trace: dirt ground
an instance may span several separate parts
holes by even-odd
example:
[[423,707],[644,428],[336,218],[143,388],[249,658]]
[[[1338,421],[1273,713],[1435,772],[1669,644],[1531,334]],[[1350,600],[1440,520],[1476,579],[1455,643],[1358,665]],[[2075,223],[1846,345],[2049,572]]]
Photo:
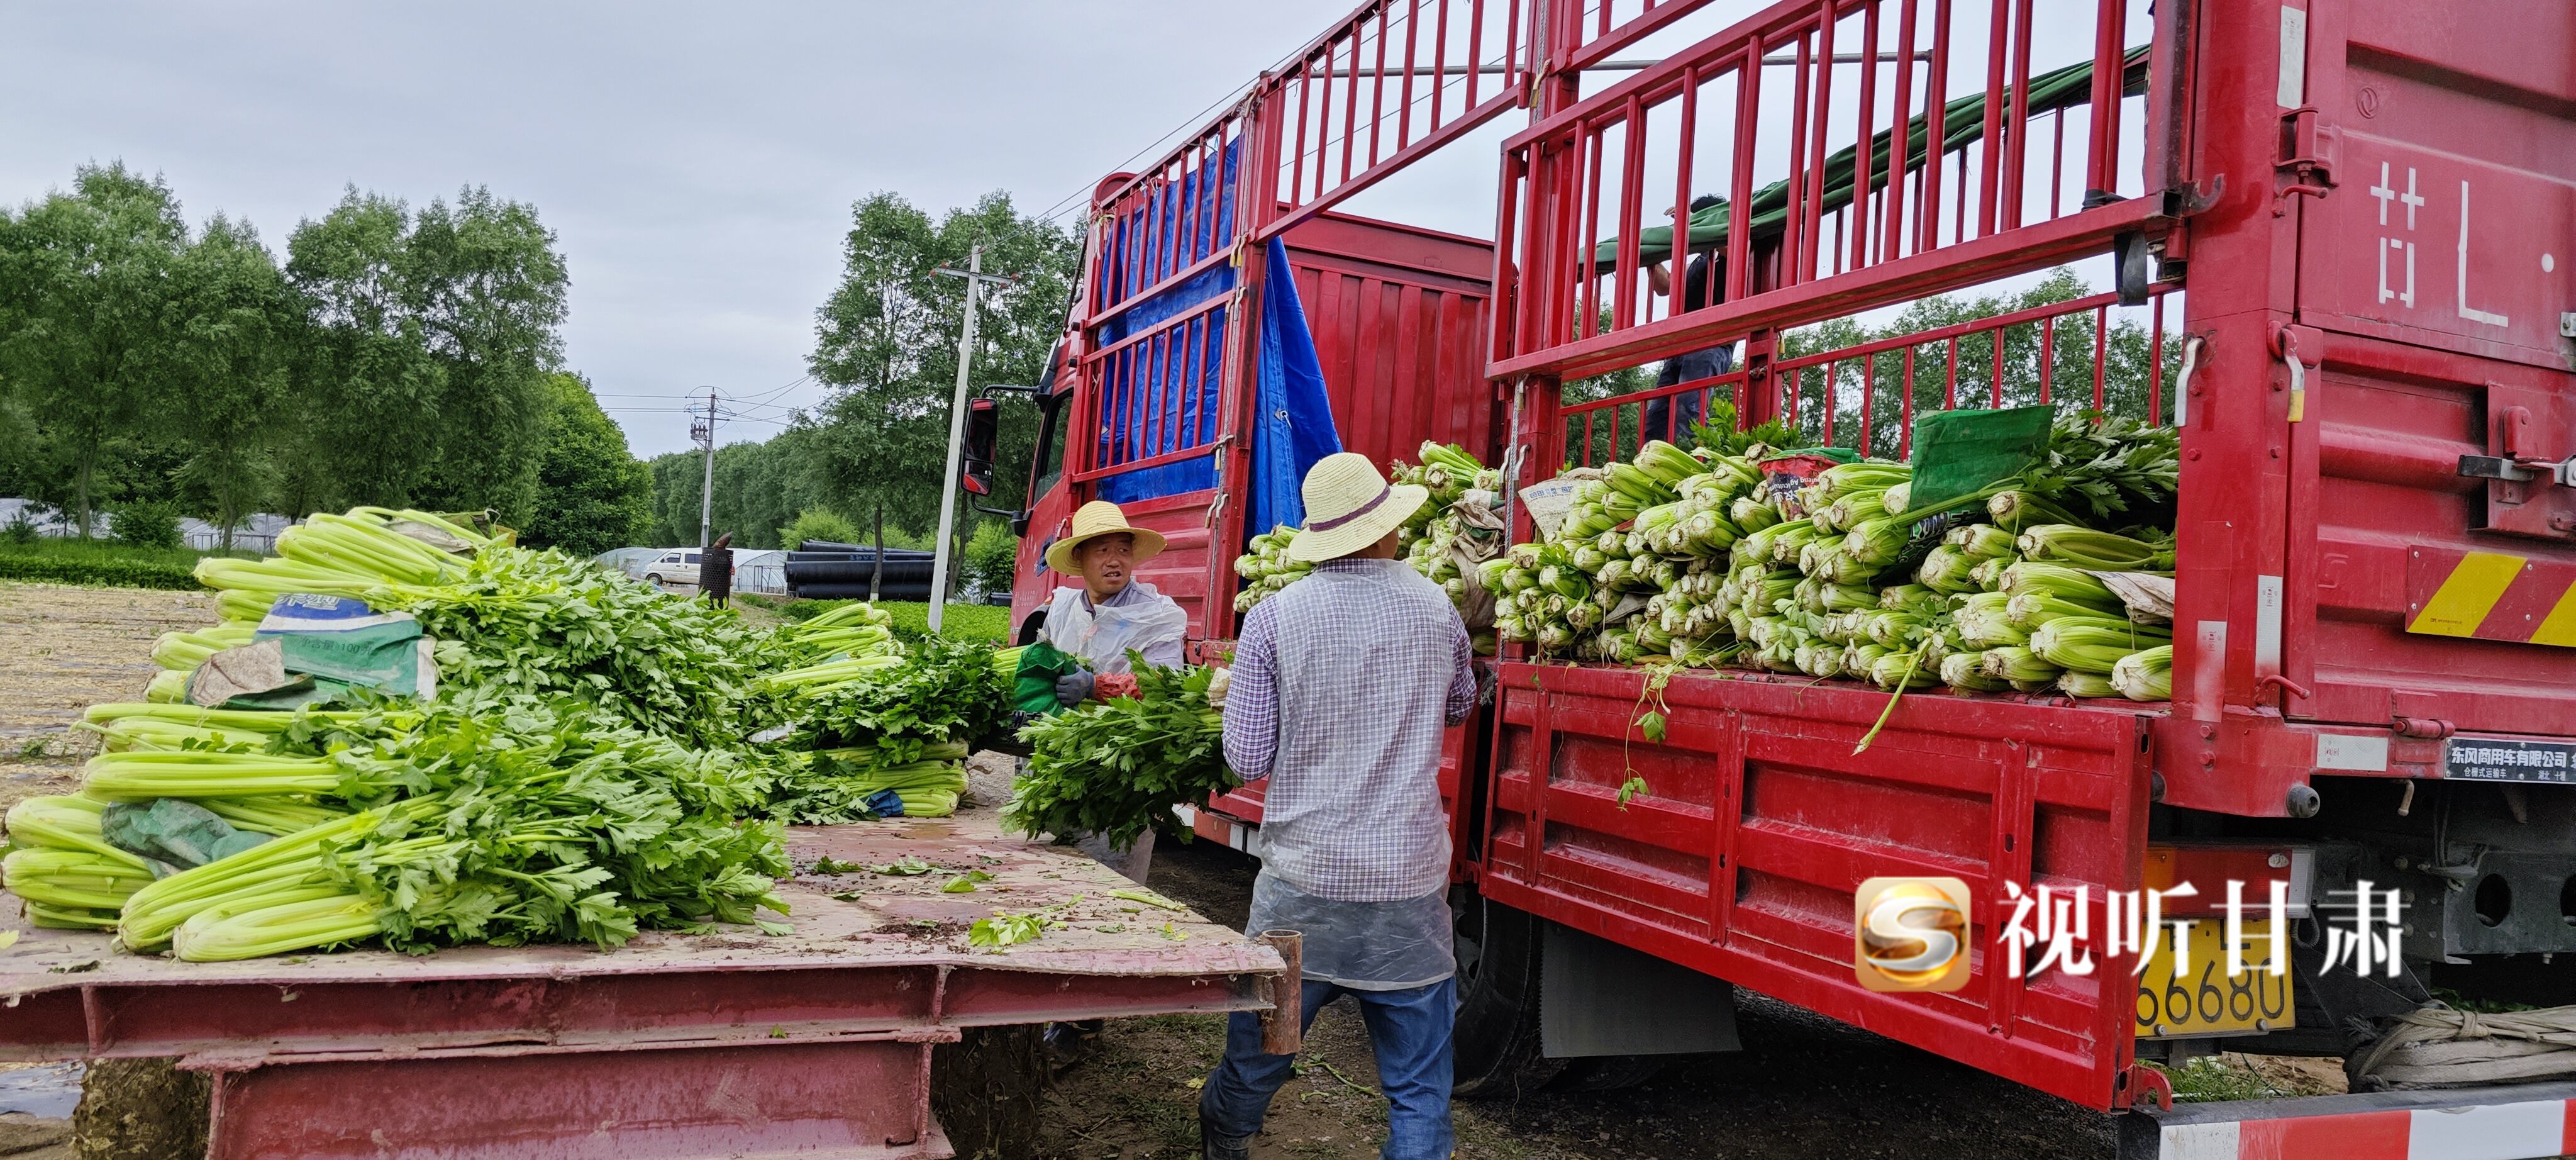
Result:
[[212,600],[204,594],[132,589],[110,589],[0,582],[0,811],[24,797],[68,791],[77,777],[78,763],[96,750],[95,738],[75,728],[89,704],[138,699],[156,669],[149,657],[153,642],[164,631],[210,626],[216,619]]
[[[1738,992],[1738,1023],[1743,1052],[1684,1058],[1642,1086],[1608,1093],[1530,1093],[1514,1101],[1459,1101],[1454,1112],[1461,1160],[1701,1160],[1968,1156],[2024,1159],[2109,1157],[2116,1151],[2113,1118],[1754,993]],[[1053,1160],[1137,1160],[1191,1156],[1196,1142],[1196,1087],[1223,1050],[1223,1020],[1207,1015],[1115,1021],[1104,1030],[1100,1055],[1061,1074],[1046,1099],[1045,1156]],[[1252,1154],[1260,1160],[1368,1160],[1378,1155],[1386,1119],[1364,1026],[1351,1003],[1330,1005],[1317,1018],[1297,1077],[1279,1095]],[[1212,843],[1162,843],[1156,850],[1149,884],[1222,924],[1242,925],[1256,862]],[[2222,1065],[2254,1072],[2284,1095],[2342,1091],[2342,1074],[2334,1062],[2230,1056]]]
[[[1858,1158],[1957,1155],[2018,1158],[2107,1157],[2113,1153],[2112,1118],[1760,996],[1739,993],[1740,1053],[1683,1059],[1643,1086],[1610,1093],[1532,1093],[1510,1102],[1461,1102],[1456,1109],[1460,1157],[1487,1160],[1696,1160],[1720,1158]],[[0,583],[0,809],[27,795],[67,791],[93,744],[72,726],[89,703],[137,697],[153,670],[148,653],[158,633],[211,622],[211,601],[193,594]],[[1111,1022],[1096,1054],[1060,1073],[1042,1095],[1039,1159],[1048,1160],[1179,1160],[1195,1150],[1197,1086],[1222,1051],[1223,1019],[1211,1016],[1168,1016]],[[1340,1002],[1318,1015],[1297,1077],[1280,1094],[1252,1154],[1264,1160],[1363,1160],[1376,1156],[1386,1120],[1365,1031],[1354,1007]],[[77,1071],[56,1066],[47,1073],[0,1064],[0,1159],[69,1160],[68,1090]],[[1245,856],[1209,843],[1164,843],[1156,851],[1149,884],[1219,922],[1241,926],[1256,866]],[[2340,1087],[2330,1065],[2264,1060],[2249,1066],[2286,1095]],[[977,789],[1006,783],[1008,765],[979,756]]]

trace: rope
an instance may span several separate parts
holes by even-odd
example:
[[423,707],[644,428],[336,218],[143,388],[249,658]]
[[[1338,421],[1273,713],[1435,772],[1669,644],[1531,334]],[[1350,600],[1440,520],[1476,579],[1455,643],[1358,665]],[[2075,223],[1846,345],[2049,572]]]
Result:
[[2432,1005],[2394,1018],[2352,1069],[2357,1090],[2452,1087],[2576,1077],[2576,1006],[2488,1014]]

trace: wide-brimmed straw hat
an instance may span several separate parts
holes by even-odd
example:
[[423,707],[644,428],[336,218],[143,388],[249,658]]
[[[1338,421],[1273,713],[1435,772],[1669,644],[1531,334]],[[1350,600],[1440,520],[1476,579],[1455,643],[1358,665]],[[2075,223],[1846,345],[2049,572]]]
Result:
[[1288,546],[1287,553],[1294,560],[1313,562],[1339,558],[1368,547],[1401,525],[1427,501],[1427,489],[1416,485],[1390,485],[1365,455],[1344,451],[1315,462],[1302,483],[1302,493],[1308,520]]
[[1045,557],[1048,567],[1060,573],[1071,574],[1079,571],[1073,559],[1074,550],[1089,540],[1109,535],[1125,534],[1133,537],[1134,548],[1132,561],[1140,563],[1160,553],[1165,548],[1165,538],[1153,530],[1130,526],[1118,505],[1107,501],[1096,500],[1083,505],[1073,516],[1068,534],[1050,546]]

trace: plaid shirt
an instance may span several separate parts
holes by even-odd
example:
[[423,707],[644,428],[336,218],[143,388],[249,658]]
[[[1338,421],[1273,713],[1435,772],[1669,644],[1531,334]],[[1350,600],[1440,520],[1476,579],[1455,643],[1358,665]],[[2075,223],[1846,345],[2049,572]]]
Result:
[[1399,560],[1345,558],[1317,564],[1309,576],[1262,601],[1247,617],[1237,644],[1224,713],[1224,745],[1230,765],[1246,779],[1269,776],[1262,828],[1266,865],[1302,893],[1332,901],[1375,902],[1416,899],[1445,887],[1450,859],[1449,830],[1435,784],[1445,726],[1464,720],[1477,700],[1469,636],[1444,592]]

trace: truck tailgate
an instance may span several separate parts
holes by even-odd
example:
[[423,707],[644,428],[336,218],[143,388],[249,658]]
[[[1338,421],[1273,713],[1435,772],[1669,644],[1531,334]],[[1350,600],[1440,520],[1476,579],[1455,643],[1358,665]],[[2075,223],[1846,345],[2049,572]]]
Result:
[[[1991,933],[2010,911],[2006,882],[2102,892],[2137,889],[2149,794],[2143,714],[2120,707],[1909,693],[1867,752],[1851,752],[1887,703],[1887,694],[1860,687],[1691,671],[1673,677],[1660,696],[1669,724],[1662,744],[1649,743],[1633,723],[1657,704],[1640,669],[1503,665],[1493,789],[1477,877],[1486,896],[2097,1108],[2126,1103],[2132,1015],[2127,963],[2096,961],[2090,977],[2050,971],[2026,982],[2007,978]],[[1971,891],[1971,981],[1952,994],[1871,992],[1854,975],[1853,889],[1866,878],[1887,875],[1955,876]],[[1617,796],[1632,771],[1647,787],[1623,806]]]

